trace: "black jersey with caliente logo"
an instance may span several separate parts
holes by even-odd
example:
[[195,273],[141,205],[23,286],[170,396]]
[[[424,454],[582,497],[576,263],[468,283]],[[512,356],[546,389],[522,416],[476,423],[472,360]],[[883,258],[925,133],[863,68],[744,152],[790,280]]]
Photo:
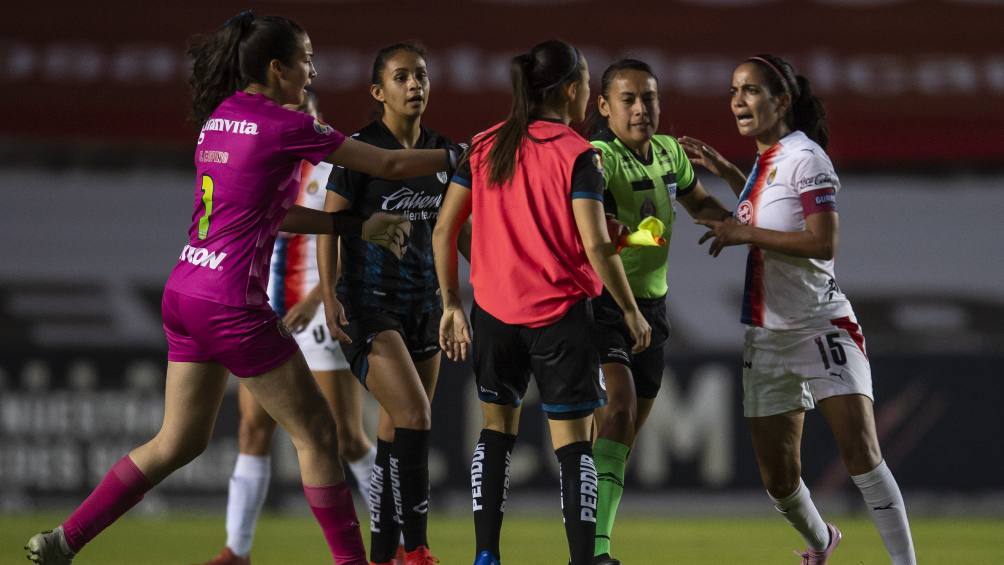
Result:
[[[332,172],[327,188],[346,198],[351,204],[351,210],[366,217],[379,210],[402,215],[412,221],[412,229],[406,254],[399,260],[384,248],[351,236],[342,238],[342,270],[337,289],[338,296],[352,316],[357,312],[377,310],[404,313],[429,310],[439,307],[438,284],[435,272],[432,248],[432,234],[449,179],[446,170],[433,175],[401,180],[388,180],[338,167]],[[403,149],[401,145],[382,121],[377,120],[362,128],[352,138],[386,149]],[[416,149],[444,148],[450,140],[422,126]]]

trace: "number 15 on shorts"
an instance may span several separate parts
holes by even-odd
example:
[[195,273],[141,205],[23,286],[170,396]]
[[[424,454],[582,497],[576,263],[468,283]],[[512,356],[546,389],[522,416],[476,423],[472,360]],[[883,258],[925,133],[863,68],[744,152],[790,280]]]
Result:
[[831,360],[834,365],[841,366],[845,365],[847,361],[847,356],[842,344],[837,341],[842,335],[838,332],[834,332],[822,336],[816,337],[814,340],[819,350],[825,369],[830,369],[831,365]]

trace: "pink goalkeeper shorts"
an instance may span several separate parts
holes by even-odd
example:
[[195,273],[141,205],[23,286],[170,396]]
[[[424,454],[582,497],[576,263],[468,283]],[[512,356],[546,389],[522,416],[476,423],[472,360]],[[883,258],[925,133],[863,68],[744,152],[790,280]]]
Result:
[[266,305],[260,308],[238,308],[184,295],[171,290],[165,290],[162,301],[163,324],[168,344],[168,360],[178,362],[218,362],[238,377],[248,377],[260,375],[283,364],[299,350],[288,330],[272,309]]

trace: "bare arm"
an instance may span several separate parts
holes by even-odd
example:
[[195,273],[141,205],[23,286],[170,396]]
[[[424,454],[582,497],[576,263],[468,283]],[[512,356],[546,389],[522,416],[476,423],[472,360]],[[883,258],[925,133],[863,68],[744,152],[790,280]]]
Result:
[[702,166],[710,172],[726,181],[738,199],[746,183],[746,175],[713,148],[698,139],[684,136],[678,140],[693,164]]
[[698,242],[703,243],[709,239],[713,239],[709,253],[716,257],[724,247],[733,245],[752,244],[762,249],[796,257],[829,260],[835,256],[838,242],[838,214],[834,212],[821,212],[807,216],[805,229],[797,232],[785,232],[753,227],[736,223],[711,220],[699,220],[697,223],[707,226],[709,230]]
[[433,236],[433,245],[435,265],[443,303],[443,314],[440,326],[440,346],[451,360],[465,360],[470,342],[470,333],[459,292],[458,261],[458,238],[471,213],[472,203],[471,190],[456,183],[450,183],[439,214]]
[[294,205],[288,212],[280,226],[280,230],[288,233],[305,234],[331,234],[334,226],[331,214],[297,205]]
[[696,219],[724,220],[731,216],[731,212],[725,209],[718,200],[709,194],[704,188],[699,179],[693,188],[686,194],[678,199],[683,205],[691,216]]
[[461,227],[458,240],[458,250],[463,257],[470,263],[471,259],[471,249],[472,227],[470,219],[469,217]]
[[365,173],[372,176],[392,180],[423,176],[449,170],[451,159],[449,149],[414,149],[392,150],[383,149],[348,137],[342,145],[328,156],[325,160],[348,169]]
[[[342,341],[351,341],[340,327],[347,323],[344,314],[343,308],[336,295],[336,285],[338,277],[339,263],[338,249],[339,237],[332,235],[319,235],[317,241],[317,259],[319,279],[320,297],[324,304],[326,321],[330,332],[333,337]],[[325,198],[324,210],[328,213],[343,211],[349,208],[348,200],[332,191],[328,191]]]
[[635,342],[633,350],[637,352],[645,349],[649,345],[651,329],[640,313],[629,284],[615,244],[611,242],[602,203],[591,198],[577,198],[572,200],[572,209],[578,231],[582,240],[588,260],[613,298],[624,313],[626,322]]

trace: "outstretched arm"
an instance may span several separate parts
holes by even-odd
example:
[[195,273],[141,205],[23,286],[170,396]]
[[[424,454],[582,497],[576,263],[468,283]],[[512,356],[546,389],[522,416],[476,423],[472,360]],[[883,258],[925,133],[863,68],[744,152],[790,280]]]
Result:
[[712,147],[697,139],[684,136],[678,140],[692,163],[703,167],[713,174],[725,180],[737,197],[741,194],[746,182],[746,176],[733,164],[726,159]]
[[325,160],[348,169],[365,173],[377,177],[394,180],[430,175],[443,171],[451,172],[455,167],[457,155],[455,148],[437,149],[413,149],[391,150],[383,149],[348,137],[341,146],[330,154]]
[[698,220],[698,224],[706,226],[710,229],[698,240],[700,245],[711,238],[710,254],[717,257],[725,246],[748,244],[754,245],[762,249],[796,257],[830,260],[835,256],[838,239],[838,214],[834,212],[822,212],[807,216],[805,230],[794,232],[785,232],[714,220]]
[[732,216],[731,212],[725,209],[718,200],[709,194],[704,188],[699,180],[695,180],[695,185],[684,195],[678,197],[678,201],[681,202],[691,216],[696,219],[707,220],[719,220],[723,221]]

